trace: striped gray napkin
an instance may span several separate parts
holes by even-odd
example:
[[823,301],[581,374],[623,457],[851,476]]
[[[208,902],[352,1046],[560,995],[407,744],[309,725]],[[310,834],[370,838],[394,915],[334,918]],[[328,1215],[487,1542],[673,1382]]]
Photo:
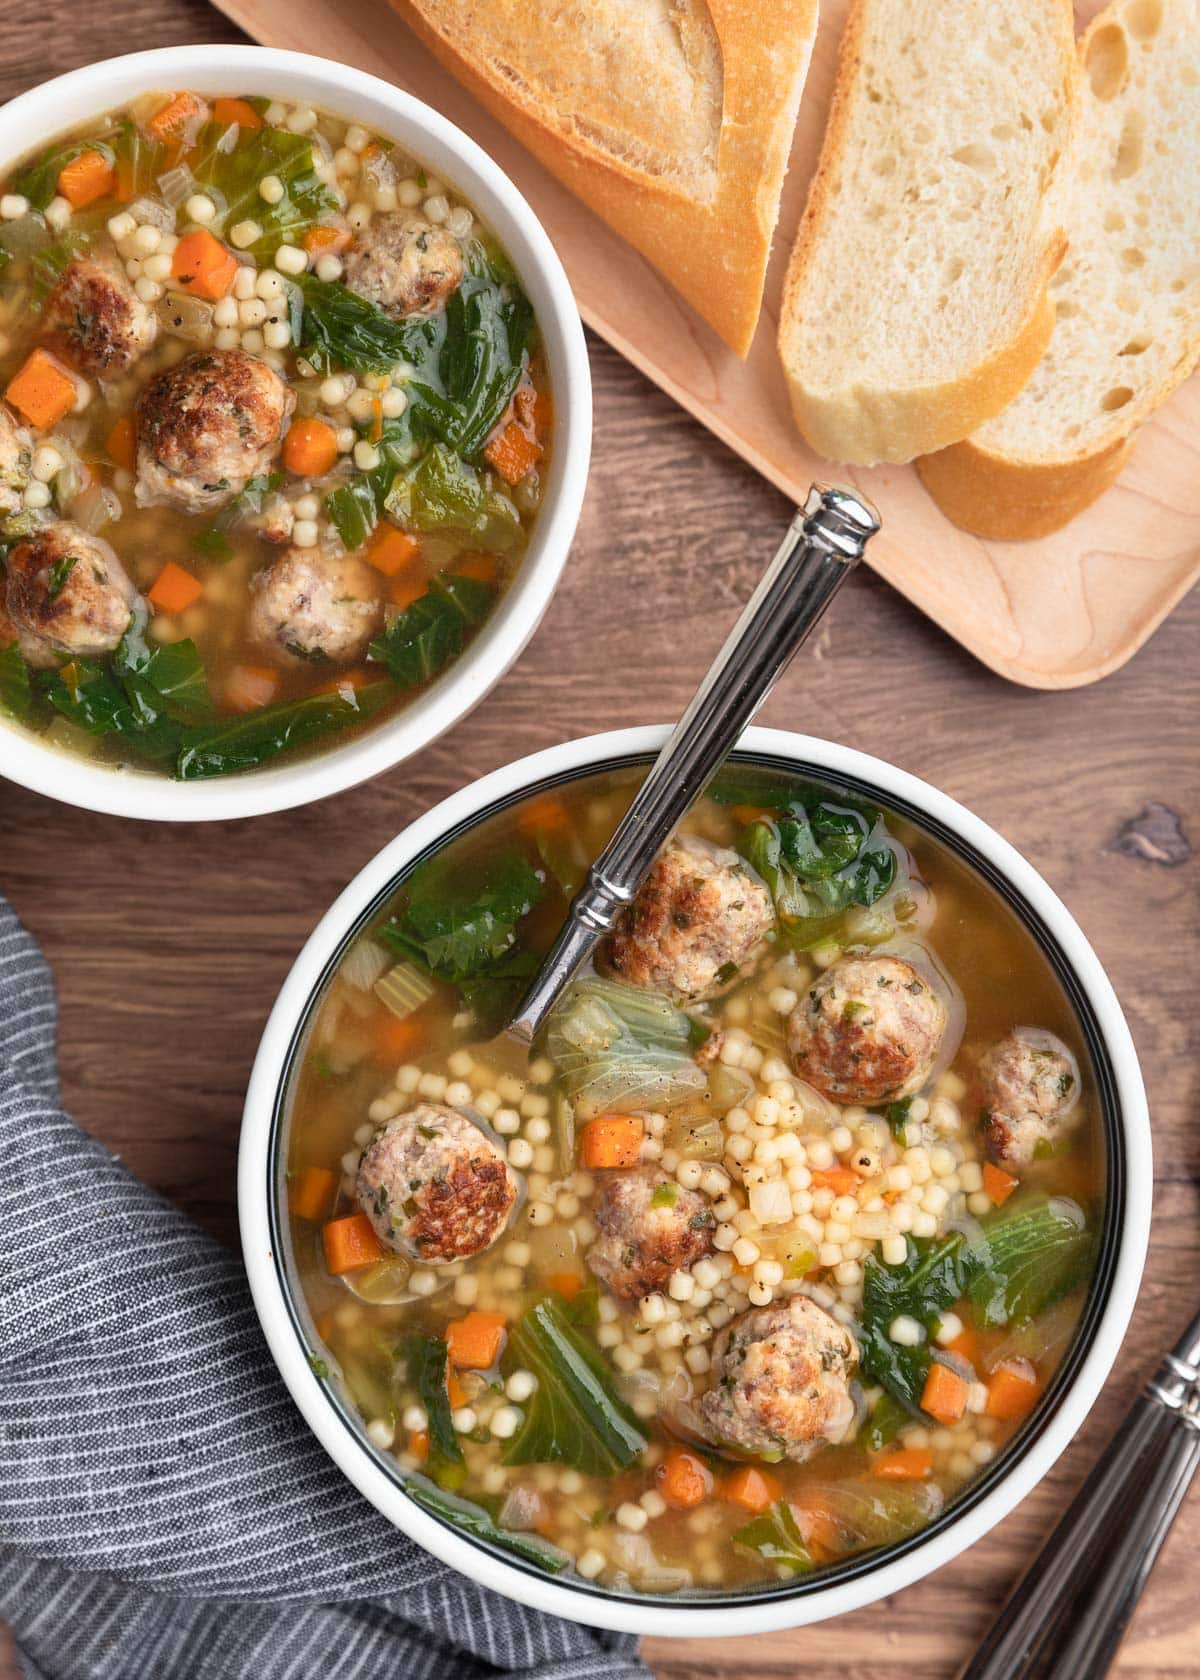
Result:
[[239,1261],[128,1172],[60,1109],[54,1047],[56,1010],[51,976],[32,939],[0,897],[0,1615],[12,1628],[28,1680],[383,1680],[469,1680],[502,1672],[575,1680],[646,1677],[632,1639],[571,1625],[503,1600],[428,1556],[399,1534],[342,1478],[311,1435],[274,1370],[256,1320]]

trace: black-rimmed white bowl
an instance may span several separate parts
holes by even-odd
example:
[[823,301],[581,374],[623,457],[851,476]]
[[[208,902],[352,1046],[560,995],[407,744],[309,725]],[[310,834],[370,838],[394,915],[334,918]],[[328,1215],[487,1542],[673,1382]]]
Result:
[[289,1259],[283,1194],[288,1086],[316,1003],[342,956],[416,864],[483,818],[542,789],[603,770],[650,762],[669,732],[656,726],[602,734],[555,747],[503,767],[442,802],[401,834],[361,871],[323,918],[298,957],[267,1023],[248,1089],[239,1160],[239,1210],[245,1259],[258,1313],[282,1376],[313,1431],[345,1474],[390,1521],[441,1560],[520,1602],[593,1625],[648,1634],[700,1637],[761,1632],[825,1619],[890,1595],[950,1560],[994,1526],[1038,1483],[1078,1431],[1112,1367],[1136,1300],[1148,1239],[1152,1183],[1150,1127],[1135,1049],[1118,1002],[1099,960],[1069,912],[1029,863],[981,820],[935,788],[878,759],[814,738],[759,728],[748,730],[733,758],[833,782],[915,822],[979,874],[1019,916],[1051,963],[1073,1006],[1094,1065],[1106,1145],[1106,1201],[1097,1271],[1073,1343],[1034,1413],[997,1459],[934,1523],[907,1539],[796,1582],[758,1589],[676,1596],[615,1593],[577,1578],[550,1577],[452,1528],[408,1498],[395,1462],[371,1446],[352,1408],[307,1362],[313,1334]]

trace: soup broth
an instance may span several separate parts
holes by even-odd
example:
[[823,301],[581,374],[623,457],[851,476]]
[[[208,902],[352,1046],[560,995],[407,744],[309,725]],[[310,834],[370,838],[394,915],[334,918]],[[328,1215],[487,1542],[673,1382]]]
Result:
[[1106,1179],[1098,1100],[1079,1026],[1050,964],[1013,912],[961,859],[927,834],[836,791],[763,771],[728,769],[691,813],[615,936],[559,1004],[531,1058],[493,1040],[633,792],[633,773],[590,775],[491,816],[413,872],[372,927],[356,940],[316,1003],[288,1100],[285,1173],[290,1257],[310,1318],[314,1369],[347,1398],[414,1498],[452,1523],[540,1565],[619,1589],[662,1594],[765,1586],[822,1570],[922,1529],[973,1484],[1029,1417],[1071,1343],[1095,1263]]
[[461,654],[511,584],[536,519],[552,445],[552,404],[536,322],[509,259],[471,205],[388,138],[330,113],[247,94],[224,98],[186,92],[146,96],[43,147],[8,172],[0,191],[0,712],[54,744],[107,763],[197,779],[255,767],[281,754],[315,749],[402,709]]

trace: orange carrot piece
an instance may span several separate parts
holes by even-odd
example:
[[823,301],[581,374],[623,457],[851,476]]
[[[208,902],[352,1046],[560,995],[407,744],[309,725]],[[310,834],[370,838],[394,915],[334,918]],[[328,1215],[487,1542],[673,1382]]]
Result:
[[770,818],[776,814],[770,808],[748,805],[736,805],[730,807],[730,814],[739,825],[746,825],[757,820]]
[[312,690],[313,693],[329,693],[342,694],[345,690],[356,691],[366,686],[373,680],[371,674],[363,668],[357,668],[342,672]]
[[526,476],[543,454],[541,446],[514,421],[510,421],[502,430],[494,435],[484,449],[484,457],[492,468],[510,484],[516,484]]
[[327,1223],[323,1228],[322,1236],[326,1265],[331,1274],[340,1275],[376,1262],[383,1258],[383,1250],[374,1229],[365,1213],[357,1212]]
[[487,1369],[495,1365],[499,1357],[507,1325],[503,1314],[473,1310],[460,1319],[452,1321],[447,1328],[446,1339],[450,1364],[459,1368]]
[[211,300],[218,300],[227,296],[233,285],[239,266],[237,258],[207,229],[197,229],[182,236],[172,254],[172,273],[182,290],[192,295]]
[[58,177],[58,191],[76,209],[82,208],[101,198],[111,194],[115,185],[115,167],[100,150],[91,149],[83,152],[63,166]]
[[386,521],[377,526],[366,547],[364,557],[377,570],[387,577],[393,577],[409,568],[420,552],[420,541],[415,537]]
[[43,349],[34,350],[9,382],[6,391],[7,398],[35,428],[45,429],[54,425],[73,408],[77,395],[76,384],[67,371]]
[[352,235],[349,229],[334,225],[321,225],[308,229],[302,240],[303,248],[311,255],[320,256],[330,254],[339,255],[349,247],[352,241]]
[[639,1161],[644,1132],[644,1123],[641,1117],[633,1115],[609,1115],[598,1117],[586,1123],[581,1132],[580,1155],[581,1165],[586,1169],[606,1169],[632,1167]]
[[973,1326],[964,1320],[960,1331],[953,1341],[945,1345],[947,1351],[962,1359],[972,1366],[977,1366],[979,1358],[979,1341],[978,1334]]
[[468,1394],[456,1370],[452,1365],[448,1365],[446,1379],[447,1394],[451,1408],[455,1410],[468,1404]]
[[579,1272],[556,1272],[548,1276],[547,1283],[550,1290],[569,1302],[574,1301],[583,1290],[585,1280]]
[[522,805],[517,820],[520,831],[531,838],[550,833],[560,837],[568,835],[573,827],[569,808],[559,796],[545,793]]
[[987,1161],[982,1168],[982,1184],[985,1192],[996,1206],[1002,1206],[1018,1186],[1019,1180],[992,1163]]
[[726,1479],[721,1489],[722,1497],[728,1502],[736,1505],[752,1514],[758,1514],[770,1508],[782,1495],[781,1483],[759,1466],[746,1465],[741,1467]]
[[932,1454],[928,1448],[896,1448],[883,1453],[874,1460],[872,1466],[873,1474],[881,1479],[909,1481],[926,1479],[932,1473]]
[[290,427],[283,443],[283,463],[289,471],[301,477],[321,477],[331,469],[338,457],[337,435],[333,428],[319,418],[298,418]]
[[411,573],[407,575],[398,575],[390,580],[387,595],[388,602],[394,607],[400,610],[405,610],[428,593],[427,579],[423,576]]
[[263,119],[249,102],[240,98],[228,97],[219,97],[214,101],[212,115],[214,121],[224,126],[235,125],[248,129],[259,129],[263,127]]
[[833,1191],[836,1196],[848,1196],[854,1194],[861,1181],[859,1177],[852,1169],[841,1167],[826,1169],[819,1169],[811,1171],[811,1184],[813,1188],[827,1188]]
[[119,418],[110,429],[105,440],[106,451],[115,464],[132,472],[136,465],[136,429],[132,416],[125,415]]
[[498,576],[498,564],[495,555],[479,552],[462,555],[452,566],[451,576],[462,577],[494,585]]
[[181,613],[200,599],[204,592],[203,586],[196,577],[173,561],[168,561],[147,593],[147,598],[157,611],[172,614]]
[[427,1458],[430,1450],[430,1438],[427,1430],[413,1430],[408,1433],[407,1444],[409,1452],[422,1461]]
[[1040,1386],[1033,1368],[1027,1360],[1005,1362],[993,1373],[988,1384],[986,1415],[992,1418],[1010,1421],[1022,1418],[1031,1411],[1039,1395]]
[[197,96],[187,91],[176,94],[152,116],[146,125],[148,134],[159,140],[178,139],[189,124],[202,118],[206,111],[205,103]]
[[369,433],[369,441],[376,444],[383,438],[383,420],[382,397],[376,396],[372,402],[372,421]]
[[278,673],[271,667],[239,665],[231,671],[226,681],[223,692],[226,704],[235,711],[247,712],[268,704],[274,697],[278,684]]
[[668,1504],[677,1509],[688,1509],[696,1507],[709,1497],[713,1484],[712,1473],[701,1457],[686,1447],[676,1445],[668,1448],[655,1474],[659,1490]]
[[393,1065],[409,1060],[424,1045],[424,1030],[412,1016],[400,1017],[392,1015],[389,1010],[376,1031],[373,1048],[377,1060]]
[[309,1165],[301,1169],[290,1186],[289,1201],[290,1209],[296,1217],[315,1222],[324,1219],[331,1209],[338,1182],[337,1176],[327,1168]]
[[965,1414],[968,1391],[968,1385],[963,1377],[946,1365],[935,1361],[930,1367],[922,1392],[920,1403],[922,1409],[945,1426],[958,1422]]

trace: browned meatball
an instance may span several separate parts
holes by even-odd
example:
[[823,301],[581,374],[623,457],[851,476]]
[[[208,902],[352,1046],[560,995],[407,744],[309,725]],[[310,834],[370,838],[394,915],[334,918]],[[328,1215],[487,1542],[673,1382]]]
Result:
[[797,1074],[834,1102],[872,1105],[899,1100],[918,1091],[929,1078],[945,1033],[948,1013],[940,996],[912,965],[895,957],[880,955],[843,958],[824,971],[814,982],[788,1019],[788,1051]]
[[194,514],[217,508],[243,489],[247,479],[268,468],[296,402],[295,393],[268,364],[238,349],[197,353],[150,381],[137,404],[138,472],[136,499],[143,506],[167,503]]
[[488,1248],[502,1232],[517,1197],[517,1182],[500,1149],[465,1115],[442,1105],[423,1103],[380,1128],[360,1161],[356,1189],[358,1200],[383,1244],[430,1264],[470,1258]]
[[1067,1047],[1049,1031],[1021,1027],[994,1045],[984,1057],[979,1067],[982,1095],[981,1127],[988,1152],[1002,1166],[1019,1169],[1030,1164],[1040,1151],[1053,1149],[1057,1142],[1083,1116],[1078,1107],[1080,1082],[1077,1064]]
[[773,903],[765,887],[747,871],[736,853],[689,838],[678,838],[665,847],[631,905],[622,914],[601,951],[601,964],[613,975],[633,985],[661,992],[681,1001],[712,997],[751,959],[774,922]]
[[434,314],[461,283],[464,272],[464,259],[458,242],[451,233],[407,212],[376,215],[344,259],[344,280],[351,289],[396,316]]
[[0,516],[17,512],[22,507],[22,494],[29,481],[32,452],[32,437],[28,430],[18,424],[7,408],[0,404]]
[[851,1332],[806,1296],[796,1295],[785,1304],[748,1311],[721,1331],[713,1343],[712,1384],[698,1402],[704,1426],[715,1444],[774,1461],[785,1458],[801,1463],[821,1447],[842,1440],[856,1421],[856,1405],[849,1387],[859,1355]]
[[381,623],[383,608],[379,592],[379,574],[353,555],[323,555],[318,550],[289,547],[252,578],[248,624],[250,635],[286,663],[315,662],[351,663],[361,656]]
[[53,667],[61,656],[97,657],[115,650],[130,621],[136,591],[109,543],[62,520],[30,536],[9,552],[6,573],[6,606],[26,659],[35,666]]
[[607,1181],[595,1203],[594,1218],[600,1234],[587,1255],[588,1266],[620,1299],[631,1300],[664,1288],[673,1272],[686,1269],[711,1250],[715,1219],[707,1203],[694,1192],[685,1189],[661,1171],[620,1172]]
[[158,326],[156,314],[137,295],[118,260],[105,254],[74,259],[64,270],[47,302],[42,323],[46,337],[79,371],[101,377],[114,377],[124,372],[154,344]]

